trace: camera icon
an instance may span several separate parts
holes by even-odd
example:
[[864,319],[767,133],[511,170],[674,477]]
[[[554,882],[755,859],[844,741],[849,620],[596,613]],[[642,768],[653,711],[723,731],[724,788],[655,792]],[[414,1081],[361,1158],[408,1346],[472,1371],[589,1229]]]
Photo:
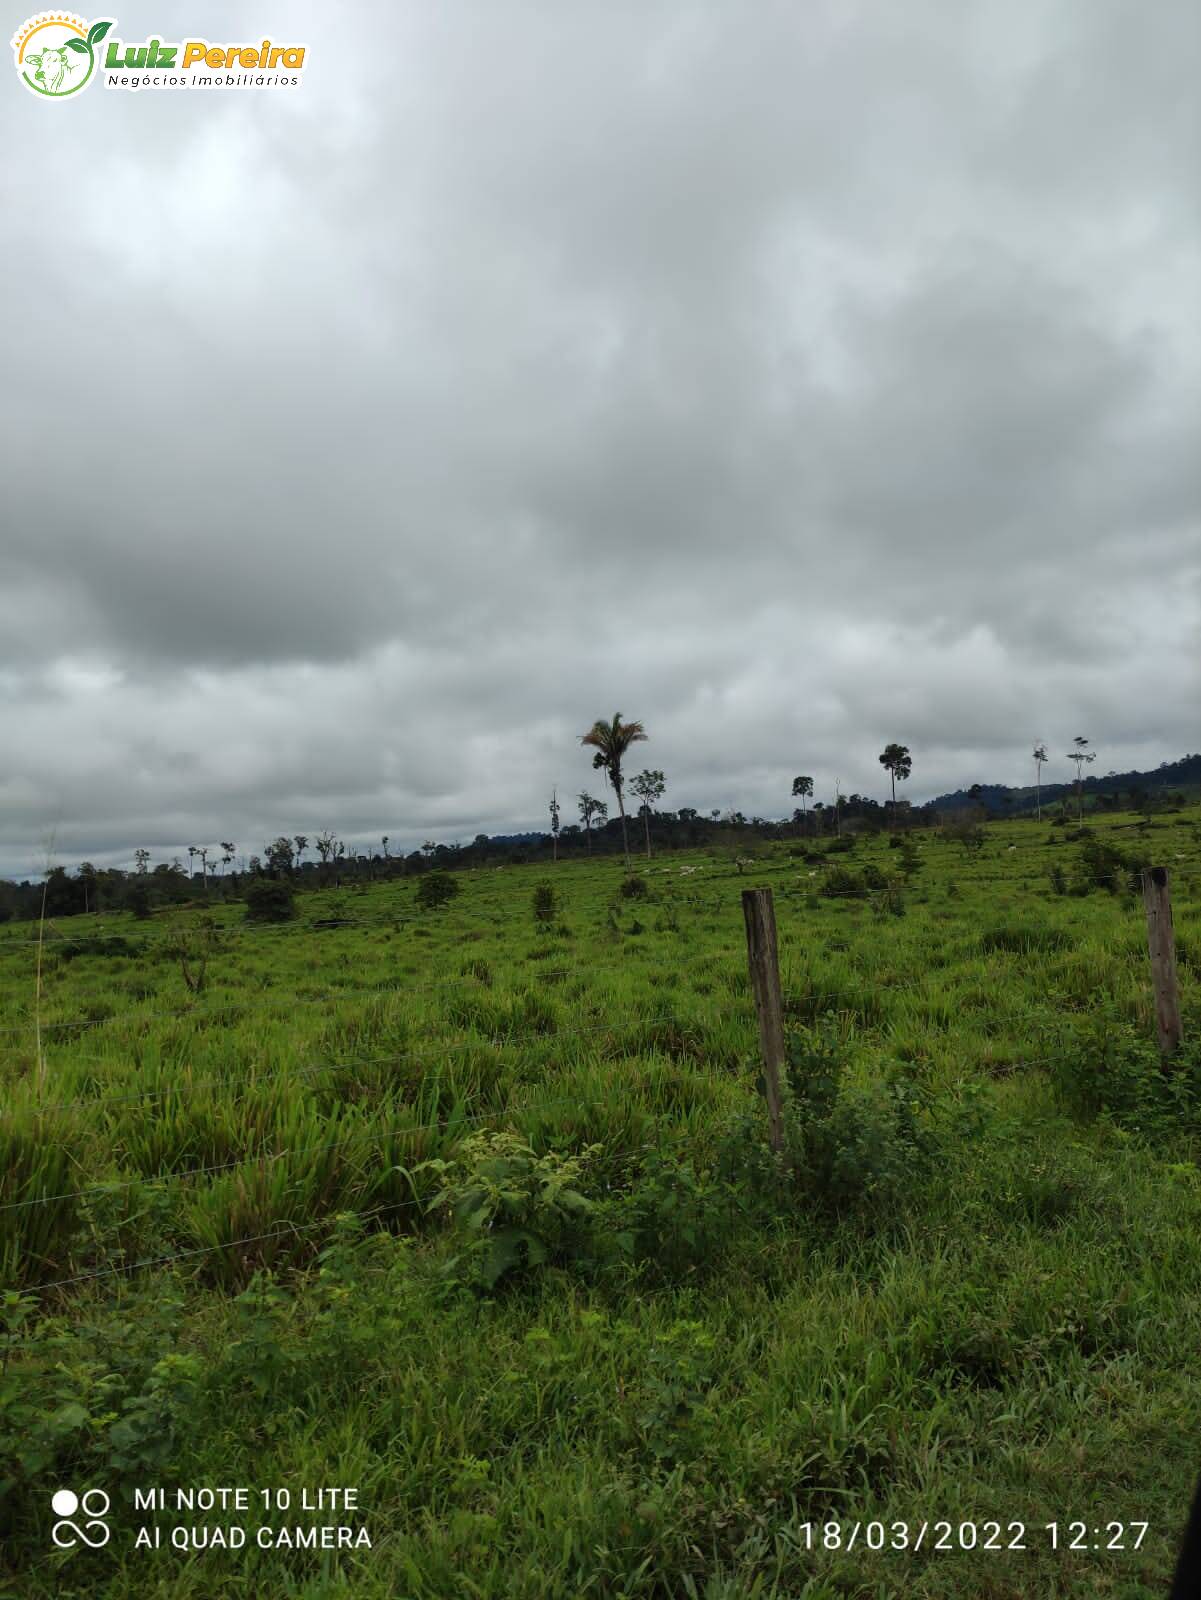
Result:
[[[58,1519],[51,1530],[52,1541],[58,1548],[69,1549],[81,1542],[93,1549],[101,1549],[108,1541],[112,1533],[106,1522],[111,1502],[106,1492],[99,1489],[87,1489],[81,1496],[69,1489],[59,1489],[52,1497],[50,1506]],[[80,1512],[85,1520],[82,1527],[70,1519]]]

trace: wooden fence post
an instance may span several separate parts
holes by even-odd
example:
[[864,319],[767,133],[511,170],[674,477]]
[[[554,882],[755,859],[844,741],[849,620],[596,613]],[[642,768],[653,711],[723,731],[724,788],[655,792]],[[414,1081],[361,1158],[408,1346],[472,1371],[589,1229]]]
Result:
[[1166,867],[1153,867],[1142,872],[1143,897],[1146,915],[1158,1044],[1163,1055],[1171,1054],[1180,1044],[1182,1035],[1169,881]]
[[769,1138],[773,1150],[779,1152],[783,1148],[782,1103],[780,1073],[785,1054],[776,926],[771,888],[757,888],[743,891],[742,900],[746,930],[749,969],[758,1019],[769,1124]]

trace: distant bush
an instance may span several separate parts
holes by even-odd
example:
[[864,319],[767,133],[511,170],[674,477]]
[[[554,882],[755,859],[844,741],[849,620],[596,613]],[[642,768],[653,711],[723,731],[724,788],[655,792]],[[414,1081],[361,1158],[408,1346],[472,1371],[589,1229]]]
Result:
[[840,835],[829,840],[826,847],[826,854],[830,855],[851,853],[855,850],[857,842],[855,837],[851,835]]
[[294,893],[291,883],[283,879],[256,878],[247,885],[245,891],[246,919],[253,922],[280,923],[293,919],[296,915]]
[[126,956],[136,952],[137,946],[121,935],[95,935],[72,938],[64,941],[56,947],[56,953],[62,961],[69,961],[80,957],[95,956]]
[[532,898],[533,917],[537,924],[548,924],[554,921],[557,907],[556,893],[551,883],[543,882],[535,887]]
[[631,874],[622,881],[619,892],[623,898],[629,899],[642,898],[648,894],[648,886],[646,880],[637,874]]
[[446,904],[460,894],[461,886],[457,879],[447,872],[436,870],[424,874],[418,884],[415,895],[415,900],[418,907],[426,911],[436,909]]
[[1055,894],[1063,896],[1068,894],[1068,882],[1066,872],[1061,864],[1056,863],[1051,866],[1049,876],[1052,889]]
[[967,851],[978,851],[983,847],[985,840],[985,832],[978,819],[970,813],[959,813],[948,816],[940,830],[942,839],[947,842],[960,844]]
[[864,888],[875,891],[887,889],[889,880],[881,869],[873,863],[868,863],[862,868],[861,879]]
[[827,871],[819,887],[819,894],[832,898],[854,895],[862,892],[865,886],[862,878],[855,872],[837,865]]
[[1095,889],[1104,889],[1114,894],[1123,888],[1138,890],[1141,886],[1141,869],[1143,858],[1124,852],[1115,846],[1092,835],[1086,830],[1078,830],[1076,836],[1084,835],[1078,857],[1073,887],[1076,893],[1086,894]]

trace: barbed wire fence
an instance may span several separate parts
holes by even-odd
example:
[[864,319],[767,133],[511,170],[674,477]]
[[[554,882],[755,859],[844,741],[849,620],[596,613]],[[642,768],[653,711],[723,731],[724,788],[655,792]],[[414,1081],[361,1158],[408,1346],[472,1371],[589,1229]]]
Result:
[[[685,1019],[674,1009],[659,1014],[554,1031],[521,1033],[514,1030],[381,1055],[358,1055],[234,1078],[219,1075],[198,1079],[187,1074],[164,1086],[124,1094],[85,1096],[53,1103],[4,1108],[0,1121],[31,1115],[38,1118],[120,1104],[147,1103],[185,1096],[206,1089],[243,1088],[229,1103],[234,1105],[267,1084],[282,1087],[360,1068],[406,1064],[432,1067],[462,1051],[528,1048],[601,1033],[615,1036],[668,1024],[704,1028],[713,1024],[714,1014],[693,1012]],[[435,1120],[367,1130],[317,1144],[245,1152],[224,1161],[69,1188],[53,1194],[38,1193],[0,1202],[0,1216],[39,1206],[86,1203],[90,1197],[187,1183],[291,1160],[300,1163],[327,1152],[479,1126],[485,1123],[553,1113],[566,1108],[583,1114],[614,1102],[576,1099],[470,1108],[470,1103],[456,1102]],[[111,1024],[140,1026],[157,1021],[186,1021],[245,1010],[277,998],[287,1005],[355,1006],[437,992],[478,981],[468,972],[427,983],[334,989],[318,995],[279,997],[256,994],[215,1007],[196,1005],[169,1012],[126,1012],[114,1017],[46,1021],[40,1018],[0,1030],[6,1036],[26,1034],[36,1025],[40,1036],[53,1029],[73,1032]],[[59,1290],[86,1281],[202,1257],[278,1238],[296,1238],[332,1225],[341,1210],[303,1223],[285,1219],[280,1227],[226,1241],[57,1278],[37,1285],[39,1291]],[[631,969],[622,963],[605,970],[588,963],[522,973],[524,983],[578,976],[594,983],[600,971],[623,977]],[[781,1020],[791,1007],[828,1002],[832,997],[818,988],[790,989],[780,986],[777,966],[775,981]],[[1003,1018],[990,1011],[989,1023],[1020,1022],[1027,1033],[1054,1033],[1056,1019],[1041,1019],[1025,1008]],[[788,889],[789,897],[812,899],[864,899],[881,893],[875,888],[828,891]],[[927,982],[882,984],[879,992],[886,995],[919,994],[931,1001]],[[1020,1066],[1036,1067],[1053,1063],[1059,1055],[1029,1056],[1019,1052]],[[396,918],[363,919],[359,926],[395,926]],[[748,952],[753,973],[756,957],[748,937]],[[998,881],[1016,887],[1014,879],[1002,876]],[[771,890],[744,893],[767,896],[770,905]],[[772,1063],[764,1061],[770,1079]],[[1129,874],[1114,875],[1125,883]],[[731,1021],[728,1011],[719,1020]],[[749,1028],[749,1015],[740,1020]],[[392,1213],[403,1207],[382,1208]]]

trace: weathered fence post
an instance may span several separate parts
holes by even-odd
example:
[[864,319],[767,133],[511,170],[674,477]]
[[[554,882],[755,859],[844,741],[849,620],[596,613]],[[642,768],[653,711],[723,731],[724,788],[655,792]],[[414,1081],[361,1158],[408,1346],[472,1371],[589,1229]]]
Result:
[[769,1124],[769,1138],[773,1150],[780,1151],[783,1145],[781,1082],[780,1073],[785,1054],[776,926],[771,888],[743,890],[742,899],[746,930],[749,969],[758,1018]]
[[1167,1056],[1180,1045],[1182,1034],[1169,880],[1166,867],[1153,867],[1142,872],[1143,899],[1146,915],[1158,1044],[1161,1052]]

